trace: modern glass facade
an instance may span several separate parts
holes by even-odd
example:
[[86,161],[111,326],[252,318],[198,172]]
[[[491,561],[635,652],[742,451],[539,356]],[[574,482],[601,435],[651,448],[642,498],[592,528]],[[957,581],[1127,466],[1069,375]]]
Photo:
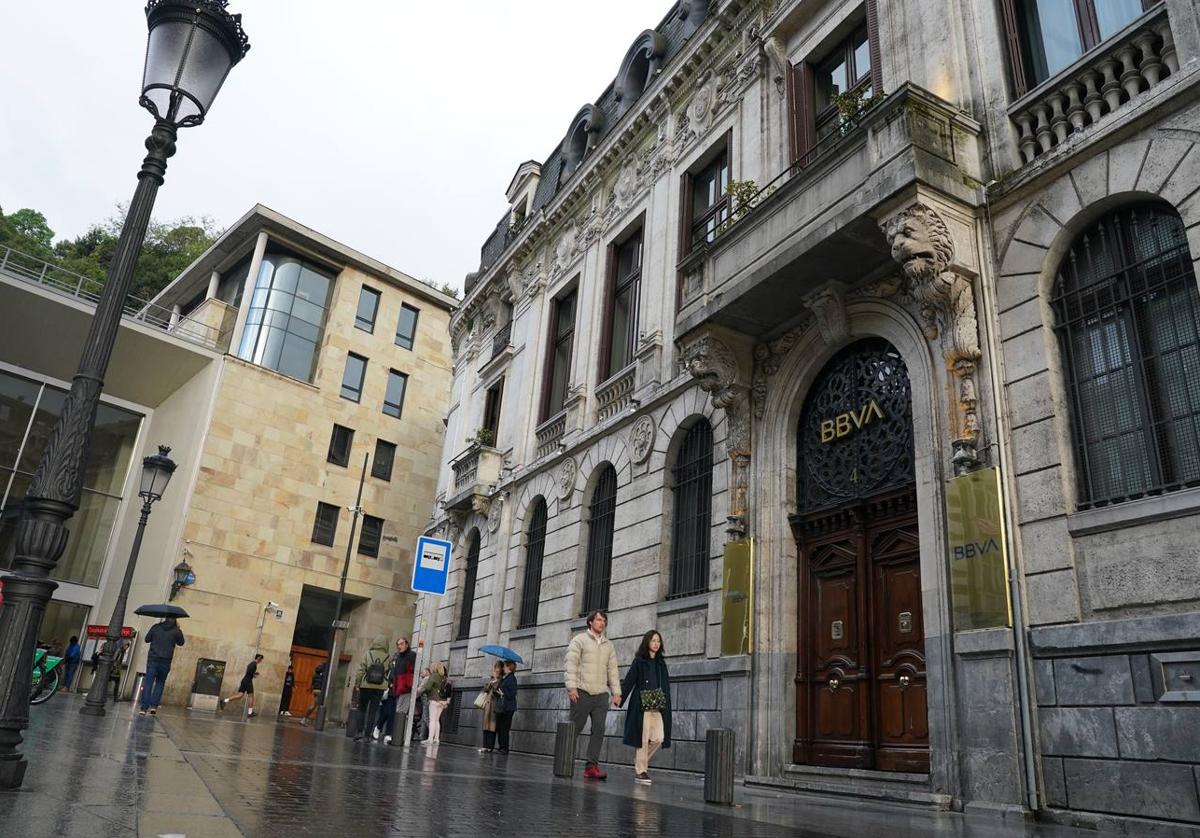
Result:
[[295,379],[308,382],[312,380],[334,279],[311,264],[294,257],[269,253],[264,256],[253,293],[238,357]]
[[[67,547],[52,576],[58,580],[89,586],[98,585],[143,416],[111,404],[100,404],[90,444],[90,455],[85,468],[80,509],[67,524],[70,535]],[[0,566],[11,568],[16,526],[26,491],[65,402],[65,389],[0,369]]]

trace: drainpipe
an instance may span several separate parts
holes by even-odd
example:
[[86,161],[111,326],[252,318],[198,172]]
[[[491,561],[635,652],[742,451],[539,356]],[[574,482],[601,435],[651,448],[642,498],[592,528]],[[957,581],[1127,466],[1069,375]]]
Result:
[[[1012,607],[1017,683],[1016,695],[1019,709],[1027,805],[1030,810],[1036,812],[1041,808],[1039,799],[1030,701],[1031,685],[1027,640],[1024,625],[1023,605],[1015,559],[1015,550],[1010,550],[1010,560],[1007,564],[1009,590]],[[987,189],[994,184],[994,180],[982,187],[985,222],[984,239],[992,281],[982,283],[982,296],[988,328],[986,332],[989,356],[993,359],[991,381],[992,397],[997,409],[997,431],[1002,427],[1006,400],[1001,381],[1002,358],[996,335],[1000,323],[995,285],[998,278],[998,268],[995,262],[992,238],[992,219]],[[1004,522],[1006,541],[1009,545],[1017,545],[1017,529],[1013,516],[1014,501],[1012,488],[1007,479],[1010,472],[1010,439],[1003,437],[997,441],[996,447],[1004,492]]]

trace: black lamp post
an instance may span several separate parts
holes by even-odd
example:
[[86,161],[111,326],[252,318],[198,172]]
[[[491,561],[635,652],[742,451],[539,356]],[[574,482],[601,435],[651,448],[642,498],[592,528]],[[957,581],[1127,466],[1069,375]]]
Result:
[[110,621],[95,674],[84,704],[79,711],[86,715],[105,715],[107,687],[115,659],[118,653],[129,593],[144,532],[153,503],[161,499],[177,466],[168,456],[170,447],[159,445],[157,454],[144,457],[139,494],[143,501],[137,528],[122,582]]
[[27,726],[32,664],[36,638],[44,611],[57,585],[49,578],[66,546],[68,532],[65,525],[79,507],[84,470],[98,402],[135,265],[140,254],[156,193],[163,181],[168,158],[174,154],[178,128],[201,124],[229,71],[250,48],[238,16],[227,13],[225,0],[149,0],[146,9],[149,33],[140,103],[155,116],[155,124],[145,143],[148,152],[138,176],[138,182],[89,331],[77,373],[24,500],[22,517],[17,526],[13,570],[4,577],[6,604],[0,611],[0,789],[20,787],[27,765],[19,749],[22,730]]

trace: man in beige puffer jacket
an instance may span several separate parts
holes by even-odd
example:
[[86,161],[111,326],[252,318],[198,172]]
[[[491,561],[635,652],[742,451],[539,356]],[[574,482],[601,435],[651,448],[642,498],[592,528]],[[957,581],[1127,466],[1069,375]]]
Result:
[[568,645],[565,663],[565,684],[571,704],[571,719],[577,735],[581,733],[589,718],[592,722],[584,778],[604,780],[606,775],[598,764],[605,733],[605,723],[609,705],[619,708],[621,701],[621,687],[614,646],[604,634],[608,618],[604,611],[594,611],[587,617],[588,630],[575,636]]

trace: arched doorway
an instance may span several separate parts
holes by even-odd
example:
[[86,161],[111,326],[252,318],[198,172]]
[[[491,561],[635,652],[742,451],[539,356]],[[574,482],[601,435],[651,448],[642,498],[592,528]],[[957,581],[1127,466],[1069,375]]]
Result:
[[805,402],[799,425],[797,513],[789,518],[798,548],[798,653],[796,683],[796,734],[792,757],[796,763],[925,773],[929,771],[929,742],[911,396],[907,367],[896,349],[882,338],[859,340],[837,354],[820,372]]

